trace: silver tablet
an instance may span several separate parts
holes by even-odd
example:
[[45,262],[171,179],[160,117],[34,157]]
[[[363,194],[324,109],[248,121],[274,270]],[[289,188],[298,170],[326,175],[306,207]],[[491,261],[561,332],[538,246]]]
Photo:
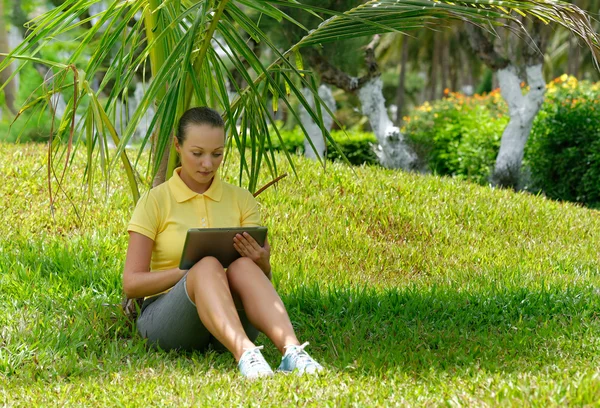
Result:
[[241,257],[233,245],[233,239],[236,234],[247,232],[255,239],[260,246],[263,246],[267,236],[267,227],[233,227],[229,228],[194,228],[188,230],[180,262],[179,268],[183,270],[188,270],[200,260],[207,256],[212,256],[218,259],[224,267],[228,267],[232,262]]

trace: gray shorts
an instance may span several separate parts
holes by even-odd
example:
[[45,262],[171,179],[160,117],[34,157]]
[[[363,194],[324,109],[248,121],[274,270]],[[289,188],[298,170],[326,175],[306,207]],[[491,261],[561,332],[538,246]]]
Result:
[[[204,326],[200,319],[195,305],[188,296],[186,288],[186,275],[167,293],[148,298],[144,300],[137,322],[137,328],[142,337],[147,338],[150,345],[155,347],[157,346],[164,350],[176,349],[187,350],[206,350],[210,346],[219,351],[227,350]],[[239,316],[243,327],[250,340],[254,342],[258,336],[259,332],[249,321],[243,309],[237,307]]]

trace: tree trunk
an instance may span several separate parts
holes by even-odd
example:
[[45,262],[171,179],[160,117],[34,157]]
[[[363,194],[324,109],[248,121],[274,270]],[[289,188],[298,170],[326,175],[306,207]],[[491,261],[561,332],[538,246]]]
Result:
[[[159,16],[158,10],[162,2],[158,0],[148,0],[148,6],[143,14],[144,24],[146,35],[146,41],[151,42],[157,39],[162,33],[162,28],[158,22]],[[162,155],[159,159],[160,160],[158,169],[153,180],[153,187],[162,184],[167,178],[171,153],[171,147],[174,141],[170,138],[166,142],[165,148]],[[166,59],[167,48],[165,40],[158,42],[155,47],[151,50],[149,57],[151,62],[151,69],[153,78],[159,72]],[[151,138],[152,142],[152,151],[155,156],[158,150],[158,130],[156,127]],[[155,102],[157,106],[165,95],[167,90],[167,85],[166,83],[156,95]],[[157,160],[156,155],[154,160]]]
[[432,52],[433,52],[430,70],[429,85],[428,100],[431,101],[436,99],[437,85],[437,81],[439,61],[440,56],[439,53],[439,42],[440,44],[439,36],[434,33],[434,44]]
[[[6,84],[3,91],[5,99],[5,103],[8,109],[13,115],[17,115],[17,110],[15,108],[16,90],[14,81],[8,81],[12,73],[12,66],[8,65],[0,74],[0,84]],[[0,1],[0,53],[8,53],[11,51],[9,45],[7,28],[5,22],[5,15],[3,1]],[[6,57],[0,56],[0,63]]]
[[400,126],[402,122],[404,108],[405,102],[405,86],[406,74],[408,58],[408,36],[404,36],[402,43],[402,50],[400,67],[399,84],[397,89],[396,98],[396,104],[397,108],[396,113],[396,118],[395,122],[396,126]]
[[[23,42],[23,38],[20,32],[16,27],[12,27],[9,31],[8,39],[9,49],[14,49]],[[15,91],[15,95],[18,95],[19,88],[20,82],[20,73],[18,73],[13,77],[12,81],[14,84]],[[18,61],[14,61],[12,65],[13,73],[18,69],[19,63]]]
[[449,75],[450,57],[448,51],[449,41],[445,38],[440,39],[440,47],[439,51],[441,52],[440,59],[441,83],[442,95],[443,97],[443,91],[450,88],[449,83]]
[[582,58],[582,54],[577,40],[572,34],[569,38],[568,66],[568,74],[578,77]]
[[[470,59],[470,57],[467,53],[464,48],[461,47],[460,52],[460,58],[458,58],[457,70],[461,73],[461,79],[460,77],[461,85],[460,89],[466,96],[472,96],[475,90],[474,83],[473,65]],[[458,68],[459,63],[462,69]]]
[[458,71],[463,68],[460,63],[460,57],[457,52],[450,57],[449,55],[449,62],[450,60],[449,69],[450,82],[449,91],[456,91],[460,89],[459,75]]
[[[305,108],[301,105],[299,109],[301,122],[307,133],[307,137],[304,142],[305,150],[305,156],[316,161],[318,157],[325,158],[326,144],[322,129],[316,124]],[[335,100],[330,88],[325,85],[321,85],[318,90],[318,95],[332,112],[335,112]],[[333,119],[322,105],[321,107],[321,113],[324,125],[327,130],[331,129],[333,123]],[[314,99],[311,91],[307,88],[303,88],[302,93],[313,110],[316,111]],[[311,141],[314,146],[314,150],[311,145]]]
[[526,66],[527,81],[530,87],[529,93],[523,97],[520,85],[521,81],[516,68],[512,65],[498,71],[497,75],[502,96],[508,104],[510,119],[509,123],[503,132],[500,149],[496,160],[495,167],[492,177],[492,184],[506,187],[519,188],[520,175],[525,145],[529,136],[534,120],[543,103],[546,86],[543,76],[542,64]]
[[531,91],[524,96],[521,89],[521,79],[515,66],[509,59],[498,54],[494,49],[493,43],[485,36],[481,30],[470,25],[466,25],[469,41],[474,50],[486,65],[495,71],[495,80],[500,88],[501,93],[508,105],[510,120],[502,135],[501,145],[490,181],[495,185],[517,189],[524,183],[521,177],[521,168],[525,145],[527,141],[535,118],[543,103],[546,86],[543,76],[543,59],[540,54],[545,48],[545,37],[543,33],[543,26],[542,22],[534,21],[523,49],[526,78]]
[[357,95],[361,103],[363,112],[369,119],[372,128],[378,140],[379,144],[376,148],[376,153],[382,165],[389,168],[401,168],[407,170],[412,169],[416,159],[415,154],[405,142],[399,128],[394,125],[388,116],[385,105],[385,100],[383,96],[383,82],[379,76],[371,79],[358,90]]
[[416,155],[404,141],[404,137],[400,132],[398,127],[394,126],[387,113],[383,91],[383,84],[380,76],[377,62],[375,58],[374,49],[379,37],[375,36],[373,40],[365,49],[365,59],[368,73],[358,78],[352,77],[332,64],[322,55],[314,51],[307,54],[307,58],[310,62],[312,67],[319,73],[323,82],[334,85],[348,92],[356,92],[362,106],[362,111],[369,119],[372,128],[379,142],[374,149],[382,165],[389,168],[396,168],[411,169],[416,161]]

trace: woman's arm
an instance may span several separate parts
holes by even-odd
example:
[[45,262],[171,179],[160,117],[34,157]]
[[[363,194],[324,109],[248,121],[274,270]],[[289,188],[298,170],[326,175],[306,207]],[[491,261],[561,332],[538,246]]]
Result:
[[128,298],[137,298],[154,295],[164,291],[172,287],[185,275],[186,271],[178,268],[162,271],[158,271],[150,273],[150,263],[154,241],[144,235],[130,231],[129,234],[129,241],[124,270],[123,275],[123,287],[125,294]]

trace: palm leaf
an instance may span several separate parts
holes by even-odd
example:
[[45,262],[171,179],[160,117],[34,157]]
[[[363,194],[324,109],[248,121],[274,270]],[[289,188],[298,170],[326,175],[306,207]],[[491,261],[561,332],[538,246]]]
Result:
[[[135,167],[127,164],[125,149],[149,107],[154,105],[156,112],[134,162],[136,167],[145,145],[152,144],[153,159],[148,168],[151,173],[157,173],[163,153],[170,147],[177,119],[191,104],[208,104],[224,113],[232,147],[236,146],[241,158],[239,176],[252,190],[256,188],[261,166],[265,163],[274,177],[277,173],[274,156],[269,157],[267,151],[272,137],[282,138],[267,107],[269,99],[275,110],[280,96],[292,116],[299,117],[290,100],[298,100],[316,123],[322,123],[321,106],[332,115],[318,95],[314,78],[305,70],[300,57],[299,49],[350,38],[392,32],[406,33],[449,20],[459,20],[483,26],[490,24],[506,25],[507,21],[518,22],[521,15],[561,26],[578,36],[590,47],[596,65],[600,57],[600,43],[587,14],[572,4],[558,0],[514,1],[473,0],[469,1],[389,0],[369,1],[345,12],[324,9],[290,0],[241,0],[237,1],[179,0],[162,2],[158,0],[113,0],[107,9],[93,16],[97,19],[91,30],[83,31],[81,17],[90,6],[100,0],[65,0],[61,5],[32,21],[30,34],[0,65],[0,72],[16,58],[23,61],[14,75],[28,63],[44,63],[57,69],[77,65],[80,85],[74,96],[80,103],[68,101],[70,118],[61,118],[57,140],[69,140],[63,133],[79,128],[85,135],[78,143],[87,143],[88,183],[92,182],[93,149],[100,149],[101,162],[112,169],[120,157],[124,163],[134,198],[137,190]],[[316,16],[322,15],[328,18],[286,51],[279,50],[249,14],[253,12],[263,18],[289,21],[306,30],[299,22],[282,11],[283,6],[299,9]],[[150,61],[152,80],[146,84],[146,93],[123,129],[116,129],[114,123],[122,102],[127,107],[127,93],[137,70]],[[78,38],[79,45],[65,64],[46,61],[41,53],[50,42],[68,36]],[[271,50],[275,59],[266,65],[246,42],[248,36]],[[104,143],[94,143],[108,133],[118,148],[109,151]],[[312,91],[317,109],[312,109],[302,94],[302,87]],[[92,90],[89,85],[97,73],[106,71],[98,89]],[[248,83],[244,88],[238,87],[231,73],[232,68]],[[72,125],[78,106],[85,113],[80,127]],[[231,83],[238,92],[230,103],[227,82]],[[36,109],[45,102],[41,101],[22,109]],[[338,149],[326,128],[323,135]],[[222,56],[213,48],[217,43],[224,52]],[[111,89],[106,98],[101,95],[109,85]],[[139,12],[144,18],[132,23]],[[286,155],[294,170],[292,156]],[[243,124],[239,132],[235,126]]]

